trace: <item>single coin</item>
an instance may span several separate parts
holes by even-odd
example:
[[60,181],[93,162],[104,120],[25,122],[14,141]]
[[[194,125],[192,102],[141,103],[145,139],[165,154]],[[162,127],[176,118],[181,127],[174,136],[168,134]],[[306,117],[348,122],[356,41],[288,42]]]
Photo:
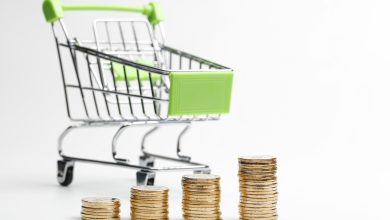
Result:
[[139,191],[145,192],[143,191],[150,192],[164,192],[169,191],[169,188],[162,186],[152,186],[146,185],[148,186],[134,186],[133,185],[132,190]]
[[253,219],[266,220],[277,219],[277,214],[275,215],[264,215],[260,213],[250,212],[244,212],[240,213],[240,216],[245,218],[243,219]]
[[120,220],[120,217],[116,218],[103,218],[89,217],[84,217],[86,216],[83,217],[82,215],[81,219],[84,220]]
[[83,206],[81,207],[83,211],[84,210],[92,212],[109,212],[120,211],[120,207],[119,206],[115,207],[111,207],[110,209],[110,207],[106,208],[107,207],[100,208],[90,207],[86,207]]
[[187,208],[186,209],[194,207],[197,208],[218,208],[218,209],[220,208],[220,204],[218,203],[219,204],[211,203],[184,203],[182,204],[183,208]]
[[277,166],[278,166],[275,162],[274,164],[272,163],[239,163],[239,170],[245,170],[262,169],[272,171],[277,171]]
[[278,200],[278,198],[276,197],[261,198],[245,197],[241,196],[240,199],[241,202],[251,202],[255,203],[260,202],[268,202],[272,201],[274,202]]
[[183,181],[212,181],[219,180],[220,178],[220,176],[211,174],[194,174],[192,175],[184,175],[182,178]]
[[116,198],[100,197],[87,197],[82,199],[82,202],[86,203],[90,203],[107,204],[119,204],[120,202],[120,200]]
[[261,161],[276,160],[276,157],[275,156],[265,155],[258,155],[256,156],[240,156],[239,159],[241,161]]
[[81,215],[88,216],[104,217],[111,218],[115,217],[119,217],[120,214],[118,213],[91,213],[82,211],[81,214]]
[[101,216],[91,215],[81,214],[81,217],[84,219],[120,219],[120,217],[118,216],[111,217],[109,216]]

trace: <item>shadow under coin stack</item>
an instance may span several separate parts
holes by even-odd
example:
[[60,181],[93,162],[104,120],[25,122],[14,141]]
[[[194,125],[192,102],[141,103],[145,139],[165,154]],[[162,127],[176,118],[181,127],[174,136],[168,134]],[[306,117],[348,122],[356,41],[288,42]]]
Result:
[[134,186],[131,190],[131,220],[145,220],[149,219],[160,220],[168,220],[168,193],[169,189],[167,187],[157,186]]
[[255,157],[239,157],[239,169],[240,191],[240,220],[246,219],[275,220],[278,218],[277,213],[277,179],[276,175],[277,167],[277,162],[275,157],[269,156],[259,156]]
[[91,197],[87,198],[82,199],[82,208],[81,215],[82,219],[86,220],[107,219],[113,220],[120,219],[120,200],[115,198],[92,197]]
[[210,219],[217,220],[221,219],[220,202],[220,177],[215,175],[207,174],[197,174],[193,175],[186,175],[182,177],[183,197],[182,206],[183,204],[183,217],[185,220],[198,219]]

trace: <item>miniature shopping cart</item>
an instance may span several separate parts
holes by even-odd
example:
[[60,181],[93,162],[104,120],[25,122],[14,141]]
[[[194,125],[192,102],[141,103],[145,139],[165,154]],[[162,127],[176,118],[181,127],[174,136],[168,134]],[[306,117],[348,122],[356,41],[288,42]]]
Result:
[[[58,0],[44,0],[43,11],[47,22],[51,24],[58,54],[68,117],[74,123],[63,131],[58,140],[58,151],[62,159],[58,161],[58,182],[65,187],[72,182],[75,162],[88,162],[119,166],[137,169],[136,177],[138,185],[153,185],[156,171],[179,170],[190,170],[196,173],[210,173],[209,165],[193,162],[190,157],[182,154],[180,145],[181,139],[193,121],[219,120],[221,114],[229,113],[233,75],[233,71],[226,67],[165,45],[165,36],[162,24],[163,16],[158,3],[150,3],[142,7],[92,4],[65,4]],[[78,129],[94,128],[103,126],[117,126],[118,128],[112,139],[112,153],[113,161],[107,161],[69,156],[64,153],[63,142],[66,136],[72,131]],[[82,40],[72,35],[65,26],[64,11],[92,11],[111,11],[134,12],[145,16],[139,18],[111,19],[93,19],[91,40]],[[146,140],[161,126],[171,124],[184,125],[177,139],[177,158],[148,152],[145,147]],[[128,127],[151,126],[141,140],[141,153],[139,164],[130,163],[128,159],[119,157],[117,151],[117,143],[120,136]],[[154,162],[156,158],[181,163],[180,166],[155,167]]]

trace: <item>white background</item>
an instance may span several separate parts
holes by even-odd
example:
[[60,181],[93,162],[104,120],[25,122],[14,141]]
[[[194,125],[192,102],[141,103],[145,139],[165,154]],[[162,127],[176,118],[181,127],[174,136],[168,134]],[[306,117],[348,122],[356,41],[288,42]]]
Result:
[[[390,2],[385,0],[289,0],[235,1],[163,0],[162,4],[166,15],[165,23],[169,44],[234,68],[235,74],[231,113],[217,122],[197,123],[184,139],[185,153],[192,155],[194,160],[209,163],[215,173],[222,176],[222,211],[225,219],[238,219],[238,202],[237,155],[273,154],[279,158],[279,219],[321,220],[338,219],[362,219],[389,220],[390,215],[388,211],[390,194],[389,149],[390,113],[390,39]],[[43,18],[40,0],[20,1],[0,1],[0,209],[1,219],[78,219],[81,197],[92,195],[119,197],[122,201],[123,217],[129,217],[129,189],[135,182],[135,172],[125,169],[76,163],[74,183],[68,188],[59,187],[56,181],[56,141],[59,134],[69,123],[65,113],[65,106],[57,56],[50,28]],[[94,132],[81,132],[69,139],[67,152],[81,155],[109,158],[110,144],[114,129],[104,129]],[[181,203],[180,173],[163,173],[157,175],[156,184],[170,187],[171,218],[178,219],[181,215]],[[141,133],[129,133],[121,142],[121,152],[136,161]],[[174,154],[174,133],[168,131],[161,134],[161,143],[154,141],[149,144],[156,151]],[[142,4],[142,1],[118,1],[125,4]]]

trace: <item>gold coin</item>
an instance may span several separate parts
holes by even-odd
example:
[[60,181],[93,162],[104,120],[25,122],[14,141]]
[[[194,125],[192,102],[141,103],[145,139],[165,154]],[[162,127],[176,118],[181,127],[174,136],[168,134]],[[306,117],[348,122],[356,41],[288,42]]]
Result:
[[156,218],[158,219],[160,217],[168,216],[168,213],[146,213],[136,212],[132,212],[131,214],[132,216],[143,217],[147,219],[151,218],[155,219]]
[[100,215],[107,216],[118,215],[121,213],[119,212],[90,212],[83,210],[80,212],[88,215]]
[[265,219],[273,219],[278,217],[277,213],[267,214],[257,212],[253,212],[243,211],[241,212],[240,213],[241,217],[244,217],[246,219],[253,219],[253,218],[262,220]]
[[256,202],[256,201],[260,202],[264,201],[265,202],[277,200],[279,198],[276,196],[272,196],[264,197],[264,195],[241,195],[240,197],[240,201],[243,202],[247,201],[248,202]]
[[184,191],[183,196],[199,197],[218,197],[220,194],[220,192],[216,192],[200,193],[189,193],[188,191]]
[[131,206],[131,209],[142,210],[158,211],[164,211],[168,210],[169,206],[168,205],[166,206],[162,206],[156,207],[158,206],[153,207],[149,206]]
[[130,198],[134,200],[141,200],[154,201],[158,201],[167,200],[168,198],[168,196],[156,196],[152,197],[148,196],[135,195],[131,195],[131,197]]
[[81,206],[82,210],[87,210],[93,212],[110,212],[118,210],[120,210],[120,207],[119,206],[113,207],[104,207],[100,208],[92,207],[86,207],[82,206],[82,208]]
[[106,217],[119,217],[120,213],[92,213],[81,211],[81,215],[90,216]]
[[165,192],[169,191],[169,188],[162,186],[152,186],[146,185],[148,186],[136,186],[132,187],[132,190],[136,191],[147,192]]
[[251,212],[261,213],[268,214],[273,213],[277,214],[277,209],[276,207],[260,208],[255,207],[239,206],[240,211]]
[[188,184],[182,184],[182,187],[185,188],[190,188],[202,190],[211,190],[220,189],[219,183],[208,184],[200,183],[202,184],[198,183],[190,183]]
[[273,217],[277,216],[277,212],[272,212],[274,213],[270,212],[268,213],[264,212],[250,211],[239,210],[241,215],[250,216],[253,218],[257,219],[260,218],[258,219]]
[[112,209],[114,210],[108,209],[96,209],[82,208],[82,212],[95,213],[119,213],[120,211],[119,207],[118,209]]
[[167,216],[158,218],[148,218],[142,217],[132,216],[131,219],[134,220],[168,220],[168,217]]
[[183,181],[212,181],[216,181],[220,179],[220,176],[211,174],[194,174],[192,175],[184,175],[182,178]]
[[215,208],[219,209],[220,207],[220,205],[219,204],[211,203],[184,203],[182,204],[183,208],[188,209],[195,207],[196,208],[201,208],[199,207],[206,208]]
[[191,207],[189,207],[185,210],[194,211],[200,211],[198,210],[203,211],[211,211],[215,212],[215,211],[219,210],[219,206],[217,207],[205,207],[207,208],[203,207],[199,207],[193,206]]
[[133,203],[132,202],[131,207],[138,208],[148,208],[150,209],[155,208],[153,209],[162,208],[167,208],[169,207],[168,204],[144,204],[140,203],[136,204],[137,203]]
[[273,208],[272,209],[268,209],[260,208],[262,209],[256,208],[247,208],[239,207],[239,211],[241,212],[248,213],[256,213],[258,215],[264,215],[262,216],[269,215],[267,216],[272,215],[277,215],[277,210]]
[[121,217],[117,216],[105,216],[89,215],[81,213],[81,217],[83,218],[94,219],[118,219]]
[[214,213],[207,213],[209,214],[205,213],[184,213],[183,216],[189,218],[201,218],[205,219],[216,218],[221,216],[221,213],[217,213],[213,214]]
[[260,181],[265,182],[274,180],[275,181],[277,180],[277,176],[276,175],[272,175],[254,174],[239,174],[238,176],[240,180],[245,181]]
[[119,204],[120,202],[120,200],[116,198],[100,197],[85,197],[87,198],[83,198],[82,201],[83,203],[104,204]]
[[272,172],[259,170],[248,170],[242,171],[244,170],[239,170],[238,176],[245,175],[243,176],[249,175],[253,175],[270,176],[276,176],[276,172]]
[[130,210],[134,213],[144,213],[152,215],[161,215],[169,212],[168,211],[167,209],[156,210],[152,209],[145,209],[131,208]]
[[256,201],[260,202],[265,201],[275,201],[279,198],[277,196],[273,197],[252,197],[244,196],[240,196],[240,201],[244,201],[243,202],[247,201],[251,201],[256,202]]
[[239,166],[239,170],[246,170],[255,169],[266,170],[274,172],[277,172],[278,165],[275,163],[243,163],[241,162],[237,165]]
[[247,200],[241,200],[240,203],[240,205],[243,205],[247,207],[255,206],[256,208],[256,206],[271,205],[276,205],[277,203],[277,201],[275,200],[259,201]]
[[187,200],[183,200],[182,204],[184,205],[182,206],[201,206],[199,205],[211,206],[215,207],[219,206],[220,201],[219,200],[211,201],[213,200],[203,201],[199,201]]
[[265,161],[276,161],[276,157],[268,155],[260,155],[256,156],[241,156],[239,157],[239,161],[251,161],[249,162],[256,161],[262,162]]
[[276,185],[277,183],[277,179],[264,180],[258,179],[253,179],[239,178],[240,182],[240,185]]
[[89,217],[83,217],[82,215],[81,219],[84,220],[120,220],[120,217],[116,218],[103,218]]
[[258,194],[264,194],[273,193],[271,192],[277,193],[277,187],[275,186],[263,186],[265,185],[259,186],[251,185],[248,185],[244,186],[240,186],[239,188],[241,193],[246,193],[251,194],[249,193]]

